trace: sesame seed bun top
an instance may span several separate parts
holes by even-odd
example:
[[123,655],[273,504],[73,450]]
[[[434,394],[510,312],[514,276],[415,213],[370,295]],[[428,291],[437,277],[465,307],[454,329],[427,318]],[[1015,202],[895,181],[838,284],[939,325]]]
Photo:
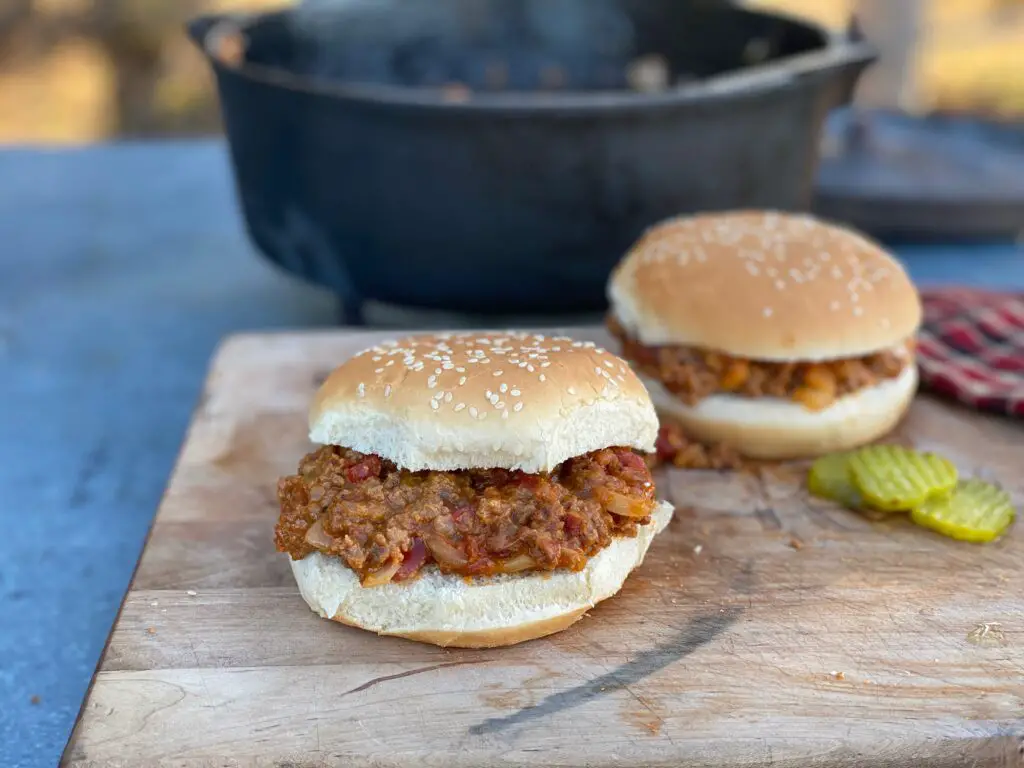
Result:
[[897,345],[915,335],[922,318],[918,293],[900,264],[876,244],[853,231],[816,220],[810,216],[768,212],[741,211],[670,219],[648,230],[613,272],[608,291],[613,312],[624,328],[640,342],[649,345],[672,344],[701,347],[751,359],[787,361],[836,359],[860,356]]
[[371,347],[335,369],[317,392],[310,411],[310,439],[317,443],[342,445],[362,452],[378,454],[409,470],[500,467],[535,472],[550,470],[568,458],[611,446],[625,446],[652,452],[659,424],[645,386],[622,360],[588,342],[526,333],[417,335]]

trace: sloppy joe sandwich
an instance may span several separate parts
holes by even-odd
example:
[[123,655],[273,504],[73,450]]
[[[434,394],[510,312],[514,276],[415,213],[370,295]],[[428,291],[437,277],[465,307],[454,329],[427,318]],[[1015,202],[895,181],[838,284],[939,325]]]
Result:
[[918,384],[913,340],[922,318],[918,293],[900,264],[876,244],[854,232],[802,215],[747,211],[677,218],[653,227],[636,243],[609,281],[610,330],[620,340],[624,356],[640,371],[662,418],[698,440],[729,445],[751,458],[776,459],[810,456],[860,445],[888,432],[907,410]]
[[333,372],[317,392],[310,411],[310,438],[322,446],[301,460],[297,474],[279,480],[280,515],[275,534],[277,549],[287,553],[302,596],[319,615],[373,631],[446,646],[481,647],[508,645],[560,631],[579,619],[591,606],[617,592],[671,516],[671,507],[656,500],[653,482],[641,452],[653,451],[658,428],[657,415],[642,382],[622,360],[590,343],[532,333],[419,335],[365,349]]

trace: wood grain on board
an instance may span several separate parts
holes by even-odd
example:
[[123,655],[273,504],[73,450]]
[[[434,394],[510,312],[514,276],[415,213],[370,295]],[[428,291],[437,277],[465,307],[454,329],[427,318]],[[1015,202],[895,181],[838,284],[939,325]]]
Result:
[[[126,601],[64,757],[66,765],[294,766],[685,765],[899,766],[1022,765],[1024,744],[1024,525],[993,545],[977,546],[949,541],[898,519],[880,524],[809,498],[801,488],[802,467],[783,466],[755,474],[672,471],[660,477],[660,490],[678,506],[675,518],[621,592],[564,633],[515,647],[484,651],[447,650],[374,635],[322,620],[310,612],[297,593],[285,557],[272,550],[276,482],[307,450],[305,410],[310,397],[329,369],[381,335],[331,333],[235,336],[221,347]],[[1000,481],[1024,502],[1024,429],[921,397],[896,437],[946,454],[967,472]],[[576,330],[574,336],[608,342],[599,330]]]

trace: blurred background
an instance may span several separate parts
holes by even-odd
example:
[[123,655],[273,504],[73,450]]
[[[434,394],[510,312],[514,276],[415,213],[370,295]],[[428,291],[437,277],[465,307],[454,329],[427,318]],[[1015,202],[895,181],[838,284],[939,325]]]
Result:
[[[280,7],[282,0],[4,0],[0,5],[0,143],[42,142],[81,143],[128,137],[202,136],[220,130],[216,98],[207,66],[181,33],[185,20],[202,11]],[[1024,0],[751,0],[750,4],[783,10],[842,27],[856,9],[862,16],[870,38],[891,54],[864,79],[859,100],[921,112],[950,111],[1014,118],[1024,115]]]

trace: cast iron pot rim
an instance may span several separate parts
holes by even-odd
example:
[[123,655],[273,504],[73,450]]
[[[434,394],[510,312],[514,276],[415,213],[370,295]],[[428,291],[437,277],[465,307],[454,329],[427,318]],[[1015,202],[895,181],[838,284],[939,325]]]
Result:
[[297,76],[283,69],[257,64],[227,65],[209,49],[209,34],[222,24],[231,24],[243,34],[247,21],[272,15],[287,15],[288,9],[262,13],[225,13],[199,15],[186,24],[188,34],[219,75],[230,74],[252,82],[334,99],[388,107],[403,107],[435,110],[439,107],[453,113],[559,113],[582,114],[607,111],[638,111],[746,97],[751,98],[785,88],[798,80],[824,75],[830,67],[845,64],[869,64],[877,58],[877,50],[867,41],[850,39],[845,35],[784,12],[768,14],[741,8],[742,13],[772,17],[814,29],[825,39],[825,46],[817,50],[776,60],[767,65],[738,70],[704,80],[654,93],[619,90],[599,92],[561,92],[548,95],[536,92],[476,93],[469,100],[446,100],[439,97],[440,89],[420,88],[375,84],[341,83]]

